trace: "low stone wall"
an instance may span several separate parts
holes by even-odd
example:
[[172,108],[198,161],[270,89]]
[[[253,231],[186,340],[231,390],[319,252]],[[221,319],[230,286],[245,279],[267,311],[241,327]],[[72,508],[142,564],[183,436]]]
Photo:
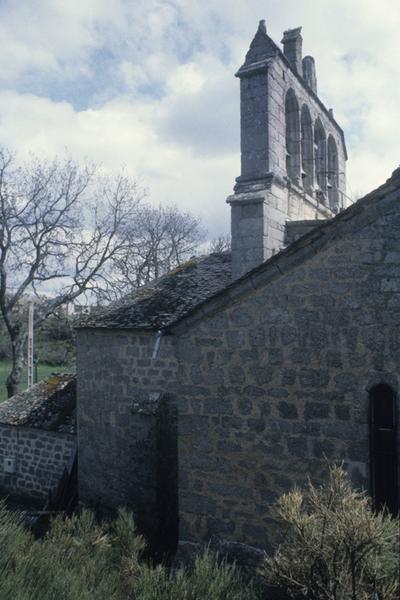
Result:
[[[0,490],[3,495],[13,495],[27,500],[41,502],[46,500],[49,491],[56,488],[61,477],[65,466],[71,461],[76,449],[76,437],[70,434],[4,424],[0,424]],[[15,462],[15,473],[9,473],[5,472],[5,459],[10,459]]]

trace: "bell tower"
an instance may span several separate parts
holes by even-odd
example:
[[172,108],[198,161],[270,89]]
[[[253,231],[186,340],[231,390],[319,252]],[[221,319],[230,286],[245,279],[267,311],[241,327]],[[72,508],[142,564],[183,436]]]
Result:
[[232,263],[234,279],[239,277],[267,259],[285,246],[287,224],[294,221],[311,221],[330,218],[348,204],[345,192],[345,164],[347,157],[343,132],[335,120],[332,109],[328,110],[318,98],[314,58],[302,56],[302,44],[301,27],[283,32],[283,52],[267,34],[265,21],[261,20],[243,64],[236,74],[240,81],[241,173],[237,178],[233,193],[227,200],[231,207]]

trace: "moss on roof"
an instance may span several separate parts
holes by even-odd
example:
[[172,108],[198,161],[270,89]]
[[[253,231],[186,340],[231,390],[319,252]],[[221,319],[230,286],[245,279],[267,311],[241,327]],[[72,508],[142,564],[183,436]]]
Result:
[[79,328],[125,328],[151,330],[161,329],[181,318],[198,304],[228,285],[231,280],[231,253],[214,253],[207,256],[195,257],[153,282],[140,288],[134,293],[127,296],[98,313],[85,318],[79,323]]
[[[74,375],[54,373],[46,379],[34,385],[30,388],[12,397],[0,404],[0,423],[37,428],[56,431],[63,430],[74,434],[75,430],[76,387],[76,379]],[[68,422],[67,429],[63,426]]]

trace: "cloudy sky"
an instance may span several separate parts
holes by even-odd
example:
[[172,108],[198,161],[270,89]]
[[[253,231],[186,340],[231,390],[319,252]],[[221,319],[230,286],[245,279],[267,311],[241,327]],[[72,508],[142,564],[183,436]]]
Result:
[[225,201],[239,172],[239,84],[233,75],[242,62],[260,19],[266,18],[268,33],[279,43],[284,29],[303,26],[303,53],[315,56],[320,97],[334,112],[346,135],[349,154],[348,171],[348,193],[357,197],[383,182],[400,163],[400,42],[400,4],[399,0],[194,0],[0,0],[0,143],[8,146],[22,158],[33,152],[40,156],[69,155],[98,162],[106,169],[119,169],[123,166],[144,183],[154,203],[174,203],[201,216],[212,237],[229,230],[229,213]]

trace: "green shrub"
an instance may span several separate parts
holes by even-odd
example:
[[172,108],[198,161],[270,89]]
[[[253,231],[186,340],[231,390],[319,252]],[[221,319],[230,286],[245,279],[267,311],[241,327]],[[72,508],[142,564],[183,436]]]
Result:
[[0,504],[0,600],[195,600],[250,600],[256,597],[250,589],[242,585],[234,568],[207,552],[197,559],[192,569],[181,569],[171,572],[163,566],[153,567],[142,558],[146,542],[137,534],[132,517],[128,512],[121,510],[116,520],[101,524],[97,523],[92,513],[87,511],[68,519],[54,518],[49,531],[43,539],[37,540],[19,524],[20,517],[5,510],[4,506]]
[[334,465],[330,470],[329,483],[315,488],[310,482],[305,492],[295,490],[281,497],[278,504],[280,516],[289,528],[287,538],[277,551],[274,557],[266,561],[264,574],[268,582],[285,590],[291,597],[315,600],[396,600],[400,597],[399,570],[399,519],[395,519],[386,513],[374,513],[369,500],[364,494],[353,490],[344,471]]
[[202,555],[197,558],[192,569],[180,569],[171,578],[167,587],[168,594],[164,596],[170,600],[174,600],[180,598],[187,600],[208,600],[216,598],[220,600],[247,600],[255,598],[255,593],[252,591],[251,586],[246,587],[238,580],[236,569],[208,551],[205,551]]

